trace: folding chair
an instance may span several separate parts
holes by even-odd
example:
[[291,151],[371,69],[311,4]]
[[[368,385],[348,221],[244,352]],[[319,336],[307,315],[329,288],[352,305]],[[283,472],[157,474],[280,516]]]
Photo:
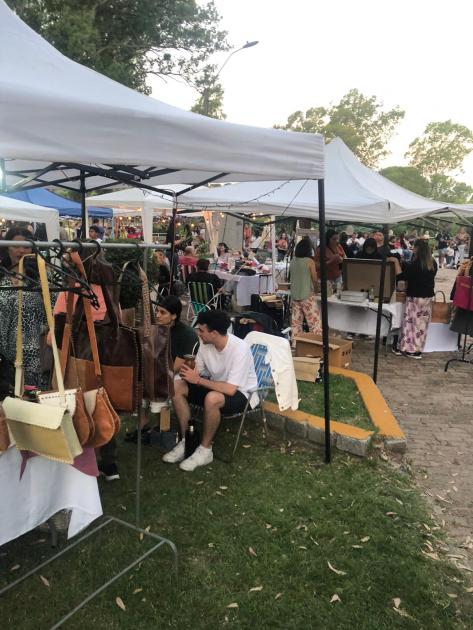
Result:
[[191,313],[193,317],[192,325],[193,327],[198,314],[203,311],[218,309],[219,294],[215,294],[213,285],[211,283],[201,282],[189,282],[188,287],[190,297],[188,306],[187,319],[189,320]]
[[[224,419],[233,419],[241,416],[241,420],[238,429],[236,438],[230,458],[226,460],[229,464],[233,460],[247,416],[251,412],[260,412],[263,428],[263,433],[266,440],[268,434],[267,425],[267,421],[264,407],[264,403],[269,392],[274,389],[274,384],[272,376],[270,362],[266,363],[266,359],[268,352],[267,346],[263,344],[252,344],[250,347],[253,357],[258,386],[250,392],[250,396],[242,413],[221,416]],[[257,393],[259,400],[258,404],[253,408],[250,407],[251,394]]]

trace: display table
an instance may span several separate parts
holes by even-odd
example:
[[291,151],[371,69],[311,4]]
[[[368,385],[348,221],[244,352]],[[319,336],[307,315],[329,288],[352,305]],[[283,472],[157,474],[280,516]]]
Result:
[[[332,329],[355,334],[361,334],[373,337],[376,333],[376,328],[378,304],[367,300],[361,303],[356,303],[339,300],[336,296],[332,296],[327,299],[329,327]],[[400,328],[404,306],[402,303],[388,303],[383,305],[383,316],[381,320],[381,336],[388,336],[392,330]],[[320,296],[317,296],[318,301],[320,305]]]
[[60,510],[65,509],[72,509],[68,533],[69,538],[77,534],[102,514],[102,510],[96,477],[84,474],[72,466],[52,461],[39,456],[28,460],[23,476],[20,481],[20,471],[22,459],[19,451],[14,446],[0,456],[0,546],[22,535],[43,523]]
[[[216,275],[226,283],[226,289],[235,291],[237,304],[240,306],[247,306],[251,304],[251,294],[271,293],[274,291],[274,287],[272,275],[261,274],[257,274],[253,276],[249,276],[241,275],[219,270],[215,270]],[[232,287],[232,283],[236,283]]]

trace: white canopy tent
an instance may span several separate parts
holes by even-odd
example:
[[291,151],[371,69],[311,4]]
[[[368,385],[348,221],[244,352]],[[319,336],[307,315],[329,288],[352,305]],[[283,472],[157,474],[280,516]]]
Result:
[[[341,139],[336,138],[328,144],[325,151],[325,198],[327,219],[351,222],[355,221],[373,224],[391,224],[405,221],[446,209],[448,204],[426,199],[399,186],[362,164]],[[277,182],[248,182],[212,188],[194,190],[181,196],[179,200],[180,207],[223,208],[233,208],[239,212],[247,214],[262,212],[266,214],[303,217],[314,219],[318,217],[318,198],[317,183],[309,180],[286,180]]]
[[[157,214],[172,212],[173,204],[169,197],[159,193],[137,188],[127,188],[119,191],[96,196],[91,196],[86,198],[86,206],[105,207],[112,207],[114,217],[119,216],[141,216],[144,240],[151,243],[153,234],[153,217]],[[175,185],[165,187],[169,188],[170,194],[177,192],[186,188],[185,184]]]
[[116,186],[118,182],[129,185],[159,186],[160,182],[193,184],[210,180],[228,181],[269,180],[287,178],[323,178],[323,138],[318,135],[257,128],[220,121],[181,110],[134,91],[66,58],[24,23],[0,0],[0,152],[9,187],[22,181],[21,186],[53,183],[69,187],[93,189]]
[[0,218],[13,221],[32,223],[44,223],[46,228],[48,239],[51,240],[59,238],[59,214],[57,210],[29,203],[0,195]]

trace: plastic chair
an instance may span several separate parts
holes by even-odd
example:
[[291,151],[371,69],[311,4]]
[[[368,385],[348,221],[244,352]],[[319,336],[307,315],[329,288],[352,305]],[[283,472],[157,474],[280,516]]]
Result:
[[[252,344],[250,347],[253,357],[254,365],[258,383],[256,388],[250,392],[250,396],[242,413],[226,415],[221,416],[225,419],[233,419],[241,416],[241,420],[238,429],[236,438],[230,458],[226,460],[228,463],[232,461],[236,451],[247,416],[251,412],[260,412],[263,428],[263,433],[266,440],[268,433],[266,416],[264,408],[264,403],[269,392],[274,389],[274,384],[272,376],[270,362],[266,363],[266,358],[268,351],[267,346],[262,344]],[[253,408],[250,407],[251,394],[258,393],[259,403]]]
[[218,308],[219,294],[215,294],[213,285],[211,283],[201,282],[190,282],[188,285],[189,295],[190,297],[188,306],[187,319],[189,320],[191,313],[193,317],[192,326],[194,326],[197,316],[201,311],[214,310]]

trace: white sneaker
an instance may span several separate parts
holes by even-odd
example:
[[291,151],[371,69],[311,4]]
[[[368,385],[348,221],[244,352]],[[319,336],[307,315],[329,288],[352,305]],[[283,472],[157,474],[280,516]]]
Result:
[[185,452],[185,441],[183,438],[171,451],[167,453],[162,457],[162,461],[166,463],[176,463],[180,462],[184,460]]
[[197,467],[207,465],[213,462],[213,453],[212,448],[206,448],[201,445],[199,445],[192,455],[183,461],[179,465],[180,469],[186,471],[194,471]]

